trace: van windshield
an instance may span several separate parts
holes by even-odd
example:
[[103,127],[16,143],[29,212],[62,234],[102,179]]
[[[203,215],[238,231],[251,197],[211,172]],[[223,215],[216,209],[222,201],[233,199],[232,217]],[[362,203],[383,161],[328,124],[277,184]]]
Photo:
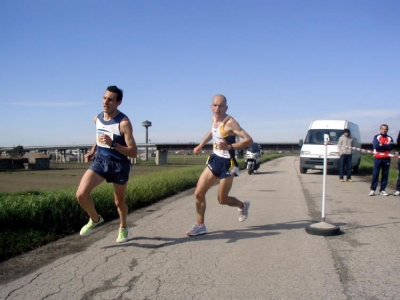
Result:
[[344,130],[336,129],[310,129],[307,134],[304,144],[319,144],[323,145],[324,143],[324,134],[328,134],[330,139],[330,144],[337,144],[340,136],[343,134]]

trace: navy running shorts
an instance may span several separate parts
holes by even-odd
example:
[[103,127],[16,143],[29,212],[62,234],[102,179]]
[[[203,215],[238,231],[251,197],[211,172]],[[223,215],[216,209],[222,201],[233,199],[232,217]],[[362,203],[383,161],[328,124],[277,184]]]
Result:
[[227,158],[221,157],[213,153],[208,158],[206,164],[213,174],[215,176],[221,179],[223,179],[232,176],[234,173],[236,177],[240,175],[238,165],[235,158]]
[[91,164],[89,168],[91,170],[102,177],[107,181],[105,182],[110,182],[118,184],[123,185],[129,180],[129,176],[132,166],[129,160],[116,161],[96,154],[94,159]]

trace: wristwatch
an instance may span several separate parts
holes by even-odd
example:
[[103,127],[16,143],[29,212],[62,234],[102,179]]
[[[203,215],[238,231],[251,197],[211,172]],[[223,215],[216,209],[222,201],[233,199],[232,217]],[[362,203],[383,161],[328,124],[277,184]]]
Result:
[[114,149],[117,143],[114,141],[112,141],[112,143],[110,147],[110,149]]

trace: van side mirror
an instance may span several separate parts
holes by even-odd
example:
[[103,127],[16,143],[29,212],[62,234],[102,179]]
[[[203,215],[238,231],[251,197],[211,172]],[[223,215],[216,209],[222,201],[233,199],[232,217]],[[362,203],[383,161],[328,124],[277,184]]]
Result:
[[300,148],[303,144],[303,139],[300,139],[299,142],[299,143]]

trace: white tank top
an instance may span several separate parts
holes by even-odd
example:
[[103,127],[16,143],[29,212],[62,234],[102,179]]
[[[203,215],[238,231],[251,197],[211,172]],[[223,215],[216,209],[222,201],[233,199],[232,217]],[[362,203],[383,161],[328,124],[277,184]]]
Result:
[[215,127],[215,121],[213,122],[212,129],[212,137],[214,142],[213,145],[213,153],[221,157],[228,158],[234,157],[235,151],[236,150],[222,150],[218,149],[217,142],[221,142],[221,141],[225,140],[226,143],[231,144],[235,142],[235,136],[231,136],[225,133],[224,128],[226,122],[231,118],[233,118],[231,116],[227,115],[227,117],[222,121],[218,127]]

